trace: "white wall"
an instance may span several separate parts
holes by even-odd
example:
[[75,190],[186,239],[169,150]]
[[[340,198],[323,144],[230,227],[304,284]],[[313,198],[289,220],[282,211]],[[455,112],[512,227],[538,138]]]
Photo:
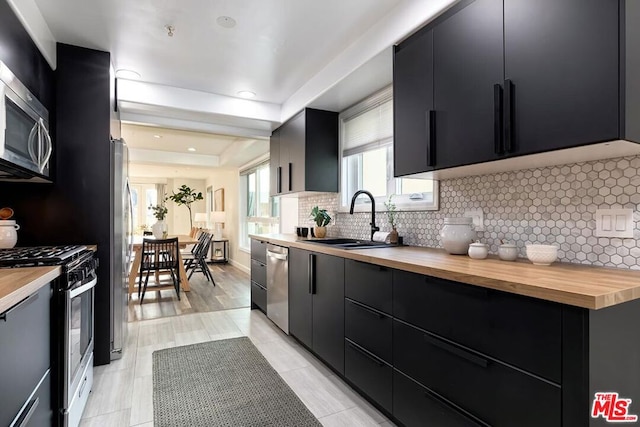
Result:
[[[169,230],[169,234],[189,234],[190,228],[189,212],[186,206],[178,205],[168,199],[167,204],[168,209],[167,220]],[[186,185],[196,192],[201,192],[205,196],[206,181],[203,179],[179,178],[167,179],[166,191],[168,196],[178,191],[180,186]],[[195,202],[191,205],[192,213],[192,218],[195,218],[195,214],[199,212],[205,213],[205,199]]]
[[213,170],[206,182],[205,188],[211,186],[214,192],[220,188],[224,188],[224,206],[226,214],[226,221],[223,231],[223,236],[229,240],[230,254],[230,262],[234,265],[249,272],[250,264],[250,254],[243,251],[239,250],[239,210],[240,206],[239,181],[239,169],[232,170]]

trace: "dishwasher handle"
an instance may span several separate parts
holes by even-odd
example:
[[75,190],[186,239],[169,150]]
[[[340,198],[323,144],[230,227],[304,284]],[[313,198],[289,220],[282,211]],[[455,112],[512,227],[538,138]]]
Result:
[[288,258],[287,254],[283,254],[274,252],[267,250],[267,256],[276,259],[286,261]]

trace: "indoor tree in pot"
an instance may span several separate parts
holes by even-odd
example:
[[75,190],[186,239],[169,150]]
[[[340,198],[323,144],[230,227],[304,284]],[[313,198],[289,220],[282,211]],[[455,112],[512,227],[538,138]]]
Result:
[[197,192],[184,184],[179,188],[177,193],[173,192],[169,198],[174,202],[179,205],[183,205],[187,207],[189,212],[190,226],[193,229],[193,224],[191,204],[196,201],[203,200],[202,192]]
[[325,209],[320,209],[316,205],[312,210],[310,215],[313,220],[316,224],[316,226],[314,229],[314,233],[315,237],[322,238],[326,236],[326,225],[328,225],[331,220],[331,216],[327,212]]
[[150,205],[148,209],[152,210],[153,214],[157,221],[152,227],[152,232],[155,238],[160,239],[166,237],[168,228],[165,220],[168,210],[165,203],[168,198],[165,196],[163,200],[159,204],[155,205]]
[[392,201],[393,195],[390,195],[388,199],[384,204],[386,208],[386,212],[388,221],[392,229],[389,235],[389,242],[393,244],[398,244],[398,233],[396,227],[396,220],[398,211],[394,202]]

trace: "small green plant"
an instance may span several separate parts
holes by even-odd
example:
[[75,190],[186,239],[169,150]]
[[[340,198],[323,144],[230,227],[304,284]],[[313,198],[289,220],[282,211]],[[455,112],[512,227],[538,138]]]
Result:
[[310,216],[314,221],[318,227],[323,227],[329,224],[331,220],[331,216],[329,215],[325,209],[319,209],[317,205],[311,210]]
[[169,198],[165,195],[163,199],[159,204],[155,205],[151,205],[147,208],[153,211],[153,213],[154,217],[158,220],[163,220],[165,219],[168,212],[168,210],[165,204],[165,203],[168,199]]
[[395,203],[392,201],[393,195],[390,195],[388,199],[384,204],[386,208],[386,212],[389,223],[394,230],[396,227],[396,220],[398,212]]
[[179,205],[183,205],[187,207],[189,211],[190,227],[193,228],[193,224],[191,204],[196,201],[203,200],[203,196],[201,192],[197,192],[186,185],[183,184],[179,189],[177,193],[173,192],[169,198],[174,202]]

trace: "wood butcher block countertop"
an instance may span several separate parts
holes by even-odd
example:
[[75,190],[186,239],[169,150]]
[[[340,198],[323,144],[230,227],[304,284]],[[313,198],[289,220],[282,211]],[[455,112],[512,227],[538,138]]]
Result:
[[61,268],[58,266],[45,266],[41,267],[35,267],[13,268],[0,269],[0,314],[37,291],[61,274]]
[[449,255],[444,250],[409,246],[352,250],[341,249],[322,244],[308,243],[314,239],[299,240],[295,235],[281,234],[250,235],[251,238],[283,246],[293,247],[397,269],[507,292],[590,309],[600,309],[640,298],[640,271],[562,263],[555,263],[550,266],[537,266],[524,259],[513,262],[503,261],[494,256],[483,260],[475,260],[463,255]]

